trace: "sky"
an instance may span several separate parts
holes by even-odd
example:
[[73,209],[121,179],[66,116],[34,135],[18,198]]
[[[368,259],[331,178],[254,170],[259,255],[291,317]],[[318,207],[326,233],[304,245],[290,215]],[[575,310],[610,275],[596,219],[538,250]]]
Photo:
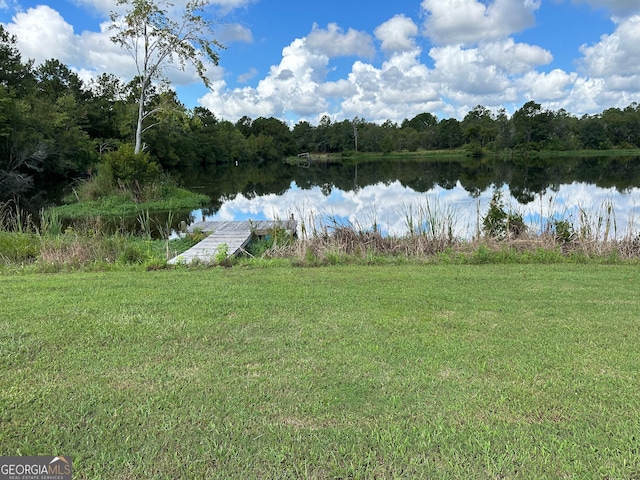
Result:
[[[206,89],[192,68],[168,72],[181,101],[189,108],[204,106],[219,118],[235,122],[242,117],[276,117],[292,125],[303,119],[316,125],[325,114],[333,121],[358,118],[373,122],[401,122],[425,111],[442,118],[461,118],[478,104],[497,112],[502,107],[510,114],[532,99],[548,110],[564,109],[574,115],[595,114],[611,107],[623,108],[640,99],[640,0],[326,0],[314,2],[295,0],[211,0],[207,13],[215,22],[215,35],[227,48],[220,52],[219,65],[206,69],[213,89]],[[53,57],[75,70],[85,82],[105,72],[129,81],[135,74],[135,66],[128,54],[110,41],[109,14],[117,8],[115,0],[0,0],[0,24],[16,37],[24,60],[33,59],[37,65]],[[172,0],[176,7],[187,0]]]

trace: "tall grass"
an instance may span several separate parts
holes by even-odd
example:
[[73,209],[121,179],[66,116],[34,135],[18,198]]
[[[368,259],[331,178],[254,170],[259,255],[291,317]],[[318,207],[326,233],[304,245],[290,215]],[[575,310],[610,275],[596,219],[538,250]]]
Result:
[[0,204],[0,231],[23,233],[28,233],[33,231],[37,228],[31,213],[21,207],[19,202],[15,200],[11,200]]
[[60,235],[63,231],[63,224],[61,219],[57,212],[44,209],[42,209],[40,213],[40,232],[45,235],[50,235],[55,236]]
[[427,198],[424,203],[403,204],[401,208],[408,232],[409,237],[425,237],[433,241],[440,241],[444,239],[449,243],[453,242],[456,237],[457,216],[455,210],[450,207],[442,207],[437,199],[433,202]]
[[[427,198],[423,202],[403,205],[399,213],[405,221],[406,234],[394,235],[383,232],[373,212],[369,224],[348,221],[332,214],[322,214],[310,207],[298,215],[298,239],[282,236],[277,232],[248,249],[247,257],[262,259],[287,259],[298,265],[315,265],[345,263],[432,262],[484,263],[491,262],[544,262],[597,260],[620,261],[640,258],[640,236],[632,215],[624,228],[610,200],[595,209],[583,208],[558,214],[553,202],[540,206],[540,215],[534,219],[535,224],[511,226],[511,219],[521,222],[524,214],[512,211],[509,205],[499,206],[505,211],[489,211],[478,215],[477,225],[463,225],[458,210]],[[71,228],[64,228],[56,211],[42,211],[38,222],[14,204],[0,207],[0,263],[6,265],[33,264],[42,269],[99,268],[113,264],[129,265],[166,266],[166,261],[198,242],[197,234],[180,240],[171,239],[173,216],[169,215],[165,222],[155,219],[146,211],[139,214],[137,221],[141,234],[133,236],[124,228],[109,231],[100,217],[86,219]],[[505,223],[499,228],[486,221],[488,214]],[[152,232],[161,232],[161,240],[152,240]]]
[[[428,198],[423,201],[403,205],[399,214],[404,220],[406,233],[402,235],[382,234],[376,220],[369,226],[338,219],[334,216],[320,213],[310,208],[300,214],[299,239],[294,244],[274,247],[265,251],[263,255],[270,258],[293,258],[301,264],[335,263],[341,261],[381,261],[381,257],[400,259],[442,259],[443,255],[449,259],[467,260],[491,258],[495,261],[550,259],[591,258],[624,259],[640,259],[640,233],[636,231],[633,217],[628,220],[626,228],[621,228],[613,203],[607,200],[596,209],[579,208],[576,214],[568,211],[558,214],[552,199],[547,206],[542,204],[534,225],[524,223],[525,214],[497,200],[483,216],[478,208],[476,225],[463,225],[458,210]],[[515,256],[503,255],[511,251]],[[549,252],[541,257],[540,252]]]
[[[127,232],[124,228],[114,231],[98,217],[76,222],[73,227],[64,227],[60,217],[55,210],[42,210],[36,221],[31,214],[25,212],[14,204],[2,204],[0,208],[0,266],[31,266],[37,270],[50,272],[73,269],[98,269],[107,268],[111,265],[138,265],[150,267],[165,266],[167,260],[192,246],[196,241],[190,237],[179,239],[171,239],[173,216],[171,212],[166,218],[166,222],[162,223],[147,213],[139,216],[143,235],[135,235]],[[151,231],[160,231],[162,239],[154,240],[151,235]]]

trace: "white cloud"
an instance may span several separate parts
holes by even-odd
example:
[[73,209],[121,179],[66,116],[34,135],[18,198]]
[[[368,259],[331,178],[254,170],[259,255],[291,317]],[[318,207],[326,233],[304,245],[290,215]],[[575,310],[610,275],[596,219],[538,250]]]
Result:
[[586,113],[602,111],[601,107],[598,100],[606,89],[606,82],[602,79],[592,79],[577,77],[569,94],[561,103],[565,109],[575,115],[579,116]]
[[13,22],[5,26],[8,31],[16,36],[18,40],[17,44],[24,58],[32,59],[38,64],[53,58],[57,59],[64,63],[77,64],[80,57],[79,38],[74,33],[73,27],[63,19],[59,13],[48,6],[41,5],[23,12],[18,12],[13,18]]
[[[337,25],[329,25],[325,31],[315,26],[306,38],[297,39],[284,49],[281,62],[271,67],[268,75],[254,88],[241,88],[230,90],[216,90],[200,99],[203,105],[225,118],[236,120],[245,114],[251,117],[270,115],[282,118],[288,113],[307,118],[319,117],[328,112],[335,119],[359,117],[379,123],[386,120],[399,121],[425,111],[447,110],[460,118],[478,103],[494,106],[518,100],[517,80],[524,74],[552,61],[552,55],[542,48],[505,39],[480,43],[476,48],[464,48],[460,45],[436,47],[429,52],[436,66],[430,70],[420,59],[422,51],[415,41],[418,29],[411,19],[398,15],[381,25],[374,31],[388,57],[380,66],[360,60],[355,61],[347,77],[334,81],[327,81],[327,73],[331,68],[331,57],[363,50],[354,45],[362,45],[363,38],[351,31],[345,34]],[[457,107],[446,106],[445,98]],[[370,45],[370,38],[366,38],[365,45]]]
[[372,57],[375,53],[371,36],[366,33],[357,31],[353,29],[349,29],[346,34],[343,31],[336,23],[330,23],[325,31],[314,24],[312,31],[306,38],[307,48],[318,51],[330,58],[342,56],[356,56],[364,58]]
[[373,121],[380,122],[388,119],[398,121],[424,111],[431,111],[441,106],[441,102],[437,84],[432,80],[432,72],[419,62],[419,49],[412,52],[405,52],[393,56],[379,68],[362,62],[357,62],[353,65],[352,70],[348,77],[348,82],[352,85],[351,96],[344,98],[339,116],[349,118],[357,116]]
[[249,71],[245,72],[245,73],[238,76],[238,83],[246,83],[257,75],[258,73],[257,69],[254,68],[250,68]]
[[113,10],[116,9],[117,5],[115,0],[73,0],[73,3],[86,8],[92,11],[98,12],[106,16]]
[[[236,9],[243,8],[259,0],[212,0],[210,4],[220,7],[223,15],[225,15],[232,11]],[[186,3],[186,0],[182,0],[183,3]]]
[[540,102],[557,101],[567,97],[577,78],[577,74],[573,73],[569,74],[559,69],[555,69],[548,73],[542,73],[534,71],[529,72],[518,82],[521,91],[527,92],[523,95]]
[[235,42],[253,43],[253,35],[250,29],[238,24],[224,24],[218,29],[217,40],[224,44]]
[[535,22],[533,13],[539,6],[539,1],[525,0],[493,0],[488,5],[478,0],[422,0],[422,7],[427,13],[425,24],[425,33],[434,43],[442,45],[461,44],[469,45],[484,41],[503,38],[532,26]]
[[[610,107],[624,107],[637,100],[640,90],[640,52],[637,47],[640,43],[640,15],[618,20],[615,31],[608,35],[603,35],[598,43],[589,46],[583,45],[580,50],[583,56],[579,61],[580,71],[583,75],[571,74],[575,78],[568,95],[564,98],[558,97],[555,102],[576,115],[598,112]],[[610,6],[621,7],[624,2],[603,2]]]
[[324,96],[331,98],[339,98],[348,97],[353,95],[357,93],[357,89],[353,83],[345,79],[341,79],[334,82],[327,82],[319,86],[319,93]]
[[480,44],[477,50],[480,63],[487,65],[496,65],[501,69],[511,74],[517,74],[527,72],[538,66],[548,64],[554,59],[550,52],[539,47],[523,43],[515,43],[510,37],[509,39]]
[[93,69],[99,72],[107,72],[128,79],[132,78],[135,74],[135,68],[132,58],[119,47],[109,40],[109,23],[102,23],[100,32],[84,32],[78,43],[82,45],[83,61],[87,68]]
[[581,62],[587,74],[595,77],[614,75],[634,75],[640,73],[640,28],[640,14],[623,20],[618,24],[615,31],[611,34],[602,36],[599,43],[592,46],[583,45],[580,50],[584,57]]
[[431,49],[430,55],[435,61],[435,75],[440,83],[446,86],[447,90],[462,92],[475,95],[487,95],[496,94],[505,90],[509,85],[509,81],[505,72],[494,64],[484,63],[478,49],[464,49],[459,46],[446,46]]
[[[310,49],[308,38],[296,40],[283,50],[283,58],[279,65],[272,66],[268,76],[259,82],[256,88],[225,90],[226,85],[220,85],[200,100],[202,104],[223,117],[235,120],[246,114],[251,117],[270,115],[283,116],[284,112],[292,112],[306,118],[317,117],[329,110],[331,99],[338,101],[338,110],[333,112],[335,116],[351,118],[356,115],[374,121],[403,118],[409,114],[415,114],[440,104],[436,86],[429,79],[429,70],[419,62],[420,49],[394,54],[380,68],[356,60],[348,77],[334,82],[325,81],[330,59],[328,53],[317,50],[313,44]],[[317,34],[319,30],[315,29],[310,34]]]
[[403,15],[397,15],[376,28],[374,34],[381,42],[383,51],[390,53],[410,50],[414,50],[416,46],[415,38],[418,33],[418,27],[411,19]]
[[198,100],[203,105],[224,118],[235,120],[245,115],[252,117],[263,116],[284,117],[285,112],[294,112],[299,115],[305,116],[327,108],[327,102],[320,93],[318,87],[325,77],[329,60],[328,56],[317,50],[308,50],[305,39],[297,39],[283,50],[283,56],[279,65],[272,66],[267,77],[260,81],[256,88],[248,87],[228,90],[224,82],[214,86],[214,90]]
[[[101,23],[99,32],[85,31],[77,35],[72,26],[55,10],[48,6],[42,5],[15,14],[12,22],[5,25],[6,30],[17,36],[17,45],[24,59],[34,59],[36,66],[50,59],[56,59],[81,74],[82,81],[88,81],[92,77],[107,71],[128,81],[136,75],[135,65],[130,55],[110,40],[111,33],[108,22]],[[186,85],[200,81],[193,66],[187,66],[183,72],[176,64],[168,65],[165,73],[176,85]],[[208,74],[213,80],[222,75],[222,70],[207,63]]]
[[581,3],[590,5],[595,8],[605,8],[617,15],[628,15],[640,12],[640,3],[636,0],[573,0],[573,3],[579,4]]

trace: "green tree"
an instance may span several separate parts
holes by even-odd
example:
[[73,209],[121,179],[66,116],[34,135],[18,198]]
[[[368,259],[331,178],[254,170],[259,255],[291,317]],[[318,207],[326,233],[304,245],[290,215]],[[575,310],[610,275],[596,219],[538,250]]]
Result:
[[608,149],[611,145],[607,137],[604,122],[597,116],[589,116],[585,115],[581,120],[578,136],[583,147],[589,149]]
[[34,80],[32,71],[33,61],[23,63],[20,52],[17,47],[17,37],[8,33],[0,23],[0,85],[4,86],[10,95],[19,96],[23,96],[27,90],[34,86]]
[[404,120],[401,125],[402,128],[410,127],[419,132],[424,131],[436,126],[438,122],[437,117],[431,113],[425,112],[417,115],[410,120]]
[[113,42],[126,50],[134,60],[138,75],[138,109],[135,133],[135,153],[142,151],[142,136],[149,127],[144,125],[145,121],[160,110],[148,108],[149,93],[153,81],[166,79],[165,70],[168,65],[176,61],[183,70],[187,64],[192,65],[205,85],[209,88],[210,82],[206,75],[205,61],[211,61],[214,65],[218,64],[219,57],[216,49],[224,48],[213,36],[213,23],[203,16],[205,8],[210,5],[211,0],[191,0],[185,6],[181,18],[174,20],[171,14],[174,5],[164,0],[117,0],[117,6],[126,8],[125,13],[111,12],[111,29],[117,32],[110,38]]
[[417,148],[427,149],[436,147],[437,143],[438,129],[438,120],[436,116],[430,113],[426,112],[417,115],[410,120],[405,119],[401,124],[401,128],[404,132],[403,137],[403,147],[409,150],[417,150]]
[[[225,163],[246,162],[255,159],[255,144],[245,138],[232,122],[226,121],[221,121],[216,125],[214,137],[212,139],[215,144],[213,147],[216,157],[216,163]],[[251,136],[250,140],[256,138]]]
[[257,151],[262,160],[281,160],[292,154],[296,153],[294,144],[292,134],[287,124],[282,121],[272,117],[268,118],[263,117],[259,117],[252,122],[251,131],[251,136],[259,138]]
[[86,130],[97,145],[98,150],[101,154],[113,149],[126,140],[129,122],[129,107],[125,98],[125,86],[119,78],[112,74],[105,73],[92,80],[89,85],[90,97],[87,101],[87,125]]
[[624,109],[625,120],[628,126],[627,131],[627,141],[631,146],[640,147],[640,104],[634,102]]
[[193,153],[191,166],[212,164],[216,162],[215,141],[214,136],[219,122],[215,115],[209,110],[203,107],[195,107],[191,116],[190,125],[190,149]]
[[55,101],[62,96],[71,95],[79,102],[87,99],[88,95],[84,88],[83,82],[76,73],[67,66],[55,59],[51,59],[46,61],[34,70],[34,74],[37,84],[37,88],[39,95],[43,95]]
[[33,175],[43,170],[43,163],[46,157],[46,151],[45,146],[25,134],[29,126],[28,111],[24,108],[22,103],[14,99],[9,93],[7,87],[1,85],[0,90],[0,202],[13,198],[19,198],[27,194],[34,184]]
[[462,145],[463,142],[462,137],[462,130],[460,122],[454,118],[445,119],[440,122],[438,126],[438,137],[437,144],[439,148],[456,148]]
[[513,145],[513,129],[510,121],[504,108],[501,108],[495,117],[496,138],[493,146],[493,150],[497,150],[509,148]]
[[251,118],[245,115],[238,120],[235,125],[238,129],[245,137],[249,137],[252,132],[252,124],[253,122]]
[[516,111],[512,117],[512,122],[515,130],[516,144],[529,149],[538,150],[546,146],[551,137],[551,112],[543,111],[540,104],[533,101],[529,101]]
[[26,131],[30,130],[28,117],[30,108],[22,98],[25,94],[34,84],[30,67],[32,63],[23,64],[20,53],[16,46],[18,38],[8,33],[0,24],[0,202],[16,197],[20,197],[30,190],[33,185],[33,174],[42,170],[42,162],[44,158],[44,147],[37,142],[30,143]]
[[468,113],[463,120],[461,126],[465,142],[478,144],[483,147],[488,143],[494,141],[498,132],[495,123],[493,115],[490,110],[485,107],[478,105]]
[[36,91],[26,99],[30,106],[30,128],[32,132],[32,142],[46,146],[46,159],[44,167],[47,174],[52,174],[61,179],[83,172],[96,158],[94,146],[85,129],[87,125],[87,100],[91,94],[84,87],[82,80],[67,66],[54,59],[45,62],[33,71],[36,82]]
[[547,148],[555,150],[571,150],[576,148],[575,134],[574,133],[576,126],[577,119],[569,114],[566,110],[561,109],[554,113],[550,113],[550,120],[551,124],[550,129],[550,140],[547,144]]
[[130,144],[124,144],[116,151],[110,152],[104,155],[103,170],[114,182],[122,182],[127,184],[142,180],[149,176],[157,176],[160,172],[158,165],[152,162],[148,153],[135,154]]
[[292,133],[292,137],[297,149],[298,153],[313,151],[313,128],[309,122],[305,121],[299,121],[294,127]]

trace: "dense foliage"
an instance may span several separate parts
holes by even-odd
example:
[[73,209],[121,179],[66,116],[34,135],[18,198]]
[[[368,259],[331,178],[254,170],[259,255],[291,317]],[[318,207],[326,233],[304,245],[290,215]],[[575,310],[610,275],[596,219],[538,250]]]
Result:
[[[398,124],[388,121],[380,125],[357,117],[352,120],[334,121],[325,116],[316,126],[302,120],[292,128],[281,120],[263,117],[252,119],[246,116],[234,123],[216,117],[214,113],[200,106],[190,110],[181,104],[173,90],[151,91],[151,109],[158,111],[154,127],[147,131],[145,139],[148,158],[164,169],[178,169],[236,162],[252,164],[276,162],[301,152],[330,153],[410,151],[466,148],[472,157],[490,151],[513,151],[630,148],[640,147],[640,105],[633,103],[624,109],[610,108],[599,114],[576,117],[563,110],[549,112],[533,101],[528,102],[510,116],[504,111],[493,112],[482,106],[475,107],[461,121],[453,118],[442,119],[425,112]],[[134,139],[138,98],[138,84],[134,79],[127,85],[114,75],[106,73],[86,84],[67,66],[54,59],[35,67],[32,61],[24,61],[16,47],[16,38],[0,28],[0,202],[16,197],[27,199],[56,183],[68,183],[74,179],[89,176],[107,153],[117,150]]]

